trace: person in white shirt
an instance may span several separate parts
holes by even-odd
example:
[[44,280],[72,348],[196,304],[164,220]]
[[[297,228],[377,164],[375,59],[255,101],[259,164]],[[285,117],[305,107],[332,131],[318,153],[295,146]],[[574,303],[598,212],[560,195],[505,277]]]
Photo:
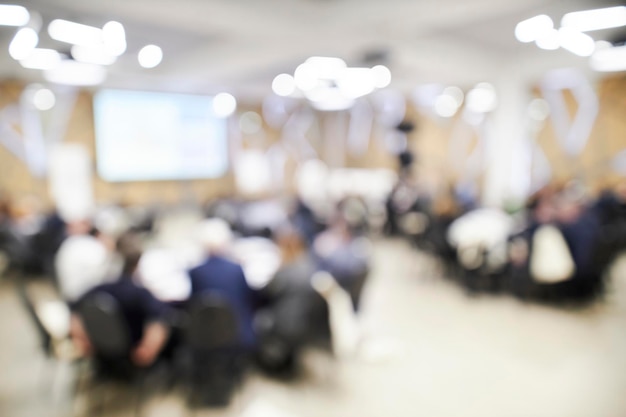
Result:
[[112,245],[106,237],[97,233],[91,234],[91,223],[83,220],[70,223],[68,227],[68,236],[61,245],[55,257],[55,268],[60,292],[63,299],[69,303],[74,302],[94,287],[109,281],[117,275],[115,257],[112,249]]

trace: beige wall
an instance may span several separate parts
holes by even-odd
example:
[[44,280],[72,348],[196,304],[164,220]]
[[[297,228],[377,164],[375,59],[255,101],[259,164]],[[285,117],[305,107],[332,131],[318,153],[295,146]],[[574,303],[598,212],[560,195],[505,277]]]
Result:
[[[600,101],[600,111],[587,146],[580,160],[573,161],[567,158],[557,146],[554,132],[550,123],[545,124],[537,139],[548,157],[557,180],[569,179],[579,173],[594,187],[618,176],[607,169],[607,161],[626,145],[626,76],[608,78],[599,84],[597,90]],[[130,204],[173,203],[188,200],[201,202],[216,196],[234,193],[234,183],[232,173],[214,180],[166,181],[153,181],[114,183],[106,182],[97,177],[94,161],[94,190],[98,202],[124,202]],[[440,120],[423,115],[410,105],[406,117],[416,123],[417,128],[409,137],[409,145],[418,157],[416,174],[424,182],[438,188],[455,181],[462,174],[462,168],[451,166],[449,155],[449,143],[455,124],[455,120]],[[0,190],[5,190],[14,195],[35,194],[47,200],[46,180],[33,177],[23,163],[0,145]],[[78,96],[75,107],[70,118],[64,140],[85,145],[95,162],[95,139],[91,92],[81,92]],[[351,167],[365,167],[396,168],[396,159],[386,151],[378,137],[373,137],[368,152],[360,157],[347,157],[345,163]],[[8,81],[0,83],[0,111],[6,111],[10,105],[16,105],[23,86],[20,82]],[[280,138],[280,132],[264,125],[263,133],[244,137],[244,146],[270,146]],[[309,136],[312,146],[323,155],[323,140],[342,140],[342,133],[330,138],[324,136],[323,127],[329,115],[317,114],[321,129],[314,129]],[[292,159],[288,164],[286,179],[291,180],[296,164]],[[260,113],[260,105],[246,104],[240,111],[254,110]],[[575,103],[571,96],[566,95],[571,112],[575,109]],[[380,135],[385,132],[375,128],[372,135]],[[470,140],[475,143],[475,137],[470,136]]]
[[[620,176],[611,169],[611,160],[620,151],[626,149],[626,76],[608,77],[598,84],[596,90],[600,105],[598,116],[593,126],[588,143],[579,158],[568,157],[558,146],[555,132],[552,124],[549,119],[537,136],[537,140],[550,162],[553,171],[554,181],[561,182],[574,178],[579,178],[586,182],[592,189],[596,190],[617,180]],[[577,103],[569,91],[564,94],[569,113],[573,117],[577,108]]]

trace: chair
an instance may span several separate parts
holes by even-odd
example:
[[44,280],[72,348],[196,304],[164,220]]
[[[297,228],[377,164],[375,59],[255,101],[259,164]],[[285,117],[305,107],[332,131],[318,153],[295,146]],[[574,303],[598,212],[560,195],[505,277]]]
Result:
[[83,321],[87,334],[97,356],[102,358],[115,360],[120,359],[127,358],[131,348],[131,342],[130,331],[117,301],[114,297],[109,294],[103,293],[96,293],[81,302],[78,309],[78,313]]
[[[141,408],[145,375],[144,370],[134,366],[130,358],[130,353],[132,348],[131,333],[118,301],[111,295],[106,293],[95,293],[85,299],[79,304],[77,312],[81,319],[94,352],[97,378],[101,381],[110,379],[121,380],[134,383],[137,394],[137,398],[135,406],[135,415],[139,415]],[[100,403],[98,407],[102,410],[104,404]]]
[[183,334],[191,358],[191,387],[190,398],[193,403],[198,399],[198,395],[203,395],[202,402],[207,405],[218,406],[224,406],[228,404],[233,391],[243,372],[244,351],[239,348],[239,325],[236,315],[228,302],[216,293],[208,292],[191,299],[188,319]]

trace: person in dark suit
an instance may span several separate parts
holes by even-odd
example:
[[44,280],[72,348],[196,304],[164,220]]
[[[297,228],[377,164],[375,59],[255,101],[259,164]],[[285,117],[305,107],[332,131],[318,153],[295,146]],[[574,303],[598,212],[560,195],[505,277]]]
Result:
[[231,306],[239,323],[240,337],[241,346],[246,349],[254,350],[256,343],[256,337],[253,325],[254,314],[257,301],[254,292],[247,283],[243,269],[240,265],[227,258],[227,252],[232,240],[232,233],[227,223],[219,219],[210,219],[204,221],[199,228],[200,238],[208,254],[203,263],[189,271],[191,283],[191,298],[206,292],[211,292],[224,298]]

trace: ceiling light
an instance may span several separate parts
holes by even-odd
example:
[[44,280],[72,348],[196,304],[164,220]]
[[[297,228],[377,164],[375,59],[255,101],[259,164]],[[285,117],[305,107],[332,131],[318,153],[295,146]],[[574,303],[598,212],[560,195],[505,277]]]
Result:
[[488,83],[479,83],[467,94],[466,105],[468,109],[475,113],[487,113],[493,111],[497,105],[497,99],[494,87]]
[[103,44],[91,45],[87,46],[83,45],[73,45],[71,49],[71,56],[77,61],[90,64],[103,65],[111,65],[116,61],[117,57],[108,54]]
[[579,31],[591,31],[618,27],[626,25],[626,5],[606,8],[568,13],[562,19],[560,24],[564,27],[569,27]]
[[9,46],[9,53],[12,58],[16,60],[26,59],[33,51],[37,45],[39,40],[37,32],[31,28],[25,26],[18,31],[12,40]]
[[317,56],[308,58],[305,62],[313,69],[316,74],[317,78],[324,79],[333,79],[337,77],[343,69],[345,69],[347,65],[342,59],[333,57],[322,57]]
[[462,90],[458,87],[454,86],[448,86],[450,87],[446,87],[443,91],[443,94],[452,97],[455,101],[457,105],[457,106],[461,106],[463,102],[464,98],[464,94]]
[[570,27],[563,27],[558,30],[559,45],[563,48],[579,56],[585,57],[590,56],[593,54],[595,47],[595,42],[591,37]]
[[54,69],[45,71],[44,76],[46,80],[53,83],[69,85],[84,86],[98,85],[104,81],[106,77],[106,71],[104,67],[96,65],[77,62],[72,60],[62,60]]
[[0,5],[0,26],[22,26],[27,24],[30,19],[30,15],[27,9],[21,6],[17,5]]
[[535,42],[538,47],[545,50],[554,50],[558,49],[560,45],[559,36],[559,32],[555,29],[551,29],[549,32],[545,33],[542,37],[538,38]]
[[375,81],[374,76],[369,68],[354,68],[345,68],[342,72],[340,76],[335,80],[340,92],[347,98],[354,99],[368,94],[375,90]]
[[228,93],[218,93],[213,99],[213,110],[216,116],[221,118],[225,118],[233,114],[237,107],[237,103],[235,97]]
[[140,65],[145,68],[153,68],[160,64],[162,60],[163,56],[162,49],[155,45],[147,45],[140,50],[138,54],[138,60]]
[[391,80],[391,72],[386,66],[382,65],[375,65],[371,70],[373,74],[376,89],[377,88],[385,88],[390,84]]
[[26,58],[20,60],[20,64],[25,68],[43,70],[52,69],[61,62],[61,57],[59,53],[55,50],[51,49],[35,48]]
[[33,104],[38,110],[45,111],[50,109],[54,106],[56,101],[54,93],[50,90],[45,88],[41,88],[34,93],[33,98]]
[[294,74],[295,83],[298,88],[303,91],[308,91],[312,89],[317,85],[318,81],[317,73],[314,67],[307,63],[303,63],[298,66],[295,71]]
[[294,77],[288,74],[283,73],[275,77],[272,83],[272,89],[274,93],[280,96],[290,96],[295,90],[295,82]]
[[127,47],[125,29],[121,23],[114,21],[110,21],[103,26],[102,31],[104,46],[106,53],[113,56],[120,56],[125,52]]
[[607,72],[626,71],[626,45],[622,46],[597,50],[592,56],[590,62],[592,69],[602,72]]
[[515,29],[515,37],[521,42],[528,43],[544,37],[554,26],[552,19],[546,15],[539,15],[518,23]]
[[78,45],[92,45],[101,43],[103,40],[102,30],[98,28],[60,19],[56,19],[51,22],[48,27],[48,32],[51,38],[58,41]]
[[434,109],[437,114],[442,117],[448,118],[454,116],[458,109],[457,103],[454,98],[447,94],[439,95],[435,101]]

